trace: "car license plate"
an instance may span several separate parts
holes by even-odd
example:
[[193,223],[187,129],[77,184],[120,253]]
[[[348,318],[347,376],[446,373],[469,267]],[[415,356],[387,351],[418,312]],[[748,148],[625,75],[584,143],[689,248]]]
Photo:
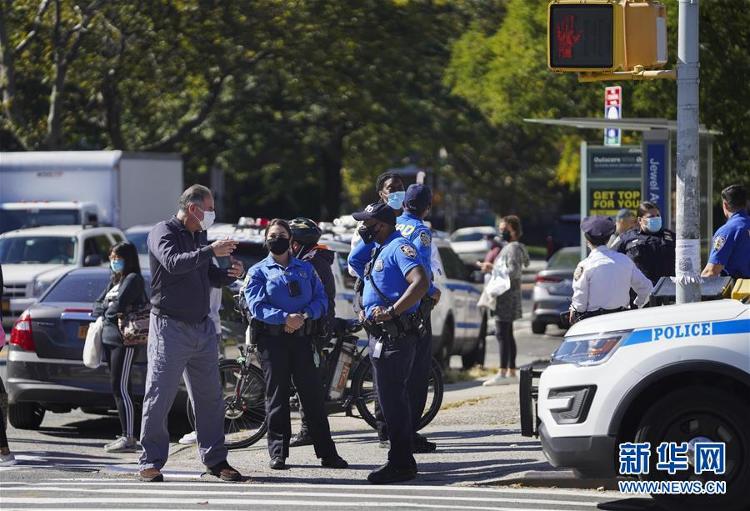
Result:
[[10,300],[8,299],[2,299],[1,308],[2,313],[5,314],[9,314],[10,312]]
[[87,334],[89,326],[90,325],[80,325],[78,331],[78,335],[79,339],[84,340],[86,339]]

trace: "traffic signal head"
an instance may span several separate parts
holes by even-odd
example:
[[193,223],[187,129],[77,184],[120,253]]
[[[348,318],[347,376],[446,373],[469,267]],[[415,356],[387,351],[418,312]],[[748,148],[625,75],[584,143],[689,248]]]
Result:
[[630,71],[641,65],[646,69],[662,67],[667,61],[666,20],[666,9],[661,3],[649,1],[611,0],[553,0],[548,7],[548,66],[551,70],[561,72],[597,72]]

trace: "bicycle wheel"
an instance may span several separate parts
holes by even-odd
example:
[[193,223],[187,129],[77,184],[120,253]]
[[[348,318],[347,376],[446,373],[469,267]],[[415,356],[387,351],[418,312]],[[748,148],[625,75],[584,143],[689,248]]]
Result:
[[[354,401],[360,415],[372,428],[377,429],[377,422],[375,416],[375,410],[376,394],[372,374],[372,367],[369,357],[365,356],[359,362],[353,376],[351,385]],[[433,357],[428,383],[428,394],[424,410],[417,429],[421,429],[431,422],[437,414],[442,404],[444,389],[444,383],[441,369],[437,360]]]
[[[235,360],[222,360],[219,364],[219,371],[225,408],[224,423],[225,445],[228,449],[237,449],[247,447],[254,444],[265,435],[267,428],[265,405],[265,383],[261,369],[249,364],[244,370],[242,365]],[[187,410],[191,425],[195,428],[195,421],[193,407],[188,400]]]

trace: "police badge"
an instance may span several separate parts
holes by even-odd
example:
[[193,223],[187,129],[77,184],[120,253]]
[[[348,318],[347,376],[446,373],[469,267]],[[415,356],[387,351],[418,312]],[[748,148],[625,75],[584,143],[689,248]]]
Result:
[[426,231],[422,231],[419,237],[420,241],[423,246],[429,246],[431,242],[431,235]]
[[714,240],[714,247],[715,251],[718,251],[722,249],[726,242],[726,237],[722,235],[717,235]]
[[374,271],[383,271],[384,267],[384,263],[382,259],[379,259],[375,261],[374,267]]
[[401,244],[400,247],[399,247],[403,254],[412,259],[416,258],[416,251],[412,245],[408,244]]

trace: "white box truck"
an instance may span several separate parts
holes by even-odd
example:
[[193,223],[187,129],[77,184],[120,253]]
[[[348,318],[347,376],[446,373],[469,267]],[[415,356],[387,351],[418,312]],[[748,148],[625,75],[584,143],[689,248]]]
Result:
[[181,157],[176,154],[152,153],[132,153],[120,151],[50,151],[46,152],[0,152],[0,233],[16,229],[44,225],[83,225],[94,224],[111,225],[123,229],[140,224],[151,224],[168,217],[176,211],[178,197],[183,190],[183,169]]

